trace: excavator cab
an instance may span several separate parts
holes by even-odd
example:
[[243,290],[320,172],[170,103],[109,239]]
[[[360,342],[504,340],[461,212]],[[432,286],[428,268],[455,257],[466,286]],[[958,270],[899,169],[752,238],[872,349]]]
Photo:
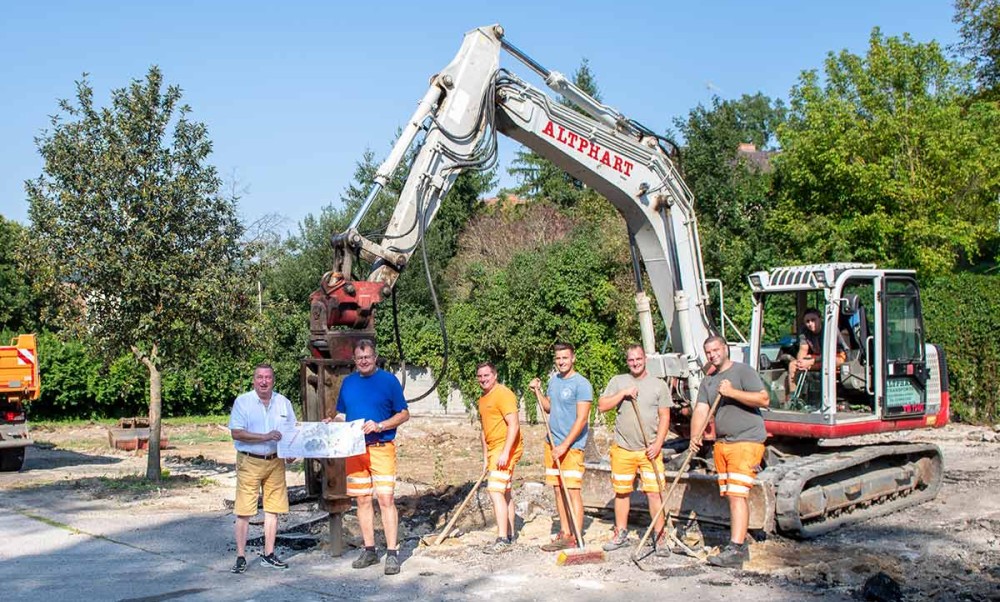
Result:
[[[771,404],[765,416],[771,436],[807,438],[833,438],[927,426],[940,426],[947,421],[946,373],[941,353],[925,341],[918,288],[912,270],[879,270],[869,264],[825,264],[782,268],[756,273],[749,278],[754,292],[754,306],[750,360],[770,390]],[[820,349],[810,370],[791,368],[798,358],[805,308],[816,308],[822,319]]]

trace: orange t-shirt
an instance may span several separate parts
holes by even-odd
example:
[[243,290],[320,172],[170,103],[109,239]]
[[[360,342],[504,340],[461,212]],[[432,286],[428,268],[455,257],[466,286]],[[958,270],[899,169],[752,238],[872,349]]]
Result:
[[[487,445],[490,449],[503,445],[507,435],[507,426],[504,416],[512,413],[517,415],[518,411],[516,398],[512,391],[504,385],[497,383],[490,392],[482,396],[478,401],[478,405],[483,431]],[[522,448],[522,441],[519,433],[511,452],[515,452]]]

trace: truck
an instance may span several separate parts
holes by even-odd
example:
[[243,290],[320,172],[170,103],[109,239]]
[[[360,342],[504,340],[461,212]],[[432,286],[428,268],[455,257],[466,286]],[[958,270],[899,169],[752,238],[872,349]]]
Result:
[[28,432],[26,413],[26,402],[39,398],[40,386],[36,336],[32,334],[23,334],[14,337],[9,345],[0,346],[0,471],[19,471],[23,466],[26,448],[33,443]]
[[[603,196],[619,213],[627,226],[634,273],[636,313],[649,373],[670,383],[682,417],[697,394],[708,365],[702,344],[710,337],[734,326],[722,310],[716,326],[709,288],[714,282],[704,274],[694,198],[675,163],[675,147],[652,130],[586,94],[561,74],[547,69],[508,41],[500,24],[468,31],[455,58],[433,77],[348,228],[332,237],[334,260],[310,299],[310,358],[302,363],[304,412],[308,420],[320,419],[335,403],[340,381],[350,372],[352,341],[373,335],[376,306],[388,297],[458,175],[464,170],[489,168],[496,160],[498,134],[517,141]],[[939,348],[925,342],[919,291],[913,270],[885,270],[869,264],[831,263],[780,267],[747,275],[754,302],[749,336],[730,342],[731,357],[756,368],[769,388],[772,404],[763,414],[769,436],[764,465],[751,498],[750,528],[805,538],[934,497],[942,480],[942,456],[937,446],[916,442],[838,446],[837,441],[859,435],[941,427],[948,422],[949,397],[945,359]],[[695,513],[700,520],[727,523],[728,509],[720,498],[707,445],[697,468],[680,475],[682,484],[666,502],[673,516]],[[787,380],[795,341],[789,339],[807,306],[818,308],[824,324],[823,357],[834,357],[844,347],[848,358],[841,366],[832,361],[802,375],[793,386]],[[306,465],[307,486],[329,510],[333,553],[339,549],[339,516],[347,507],[342,463],[313,461]],[[370,240],[357,229],[377,196],[407,157],[405,184],[380,241]],[[613,498],[606,459],[591,457],[584,486],[585,504],[606,509]],[[570,104],[562,104],[500,65],[502,51],[515,58]],[[665,337],[657,340],[651,310],[654,304],[665,327]],[[679,420],[676,453],[687,447],[684,420]],[[353,270],[362,260],[372,267],[366,278],[353,278]],[[643,496],[635,497],[633,507],[645,502]],[[719,307],[725,307],[719,285]]]

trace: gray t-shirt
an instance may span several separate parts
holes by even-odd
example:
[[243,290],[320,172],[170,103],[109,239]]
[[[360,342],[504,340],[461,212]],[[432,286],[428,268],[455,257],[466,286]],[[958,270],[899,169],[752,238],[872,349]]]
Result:
[[[767,436],[764,421],[759,408],[747,406],[729,397],[722,397],[716,412],[715,421],[717,436],[726,442],[764,442]],[[759,392],[767,389],[757,372],[748,365],[734,361],[728,370],[707,377],[702,381],[698,396],[697,403],[710,404],[716,397],[721,380],[729,380],[735,389],[748,392]]]
[[[662,408],[669,408],[673,406],[669,388],[664,381],[647,374],[643,379],[636,379],[630,374],[618,374],[611,379],[601,397],[607,397],[634,386],[638,388],[638,397],[637,402],[648,441],[654,442],[659,421],[658,410]],[[631,401],[626,399],[619,404],[615,427],[615,443],[621,448],[632,451],[639,451],[644,449],[642,433],[639,428]]]

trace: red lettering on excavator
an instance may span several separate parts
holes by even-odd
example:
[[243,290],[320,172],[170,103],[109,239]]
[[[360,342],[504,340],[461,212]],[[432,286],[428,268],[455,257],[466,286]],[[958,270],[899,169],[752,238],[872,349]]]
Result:
[[603,149],[597,144],[587,139],[583,136],[567,129],[563,125],[554,124],[551,120],[543,127],[542,134],[551,138],[594,160],[599,162],[626,176],[630,176],[634,164],[616,153]]
[[564,126],[559,126],[559,133],[556,139],[560,142],[565,144],[567,143],[566,136],[565,138],[566,130],[562,127]]

